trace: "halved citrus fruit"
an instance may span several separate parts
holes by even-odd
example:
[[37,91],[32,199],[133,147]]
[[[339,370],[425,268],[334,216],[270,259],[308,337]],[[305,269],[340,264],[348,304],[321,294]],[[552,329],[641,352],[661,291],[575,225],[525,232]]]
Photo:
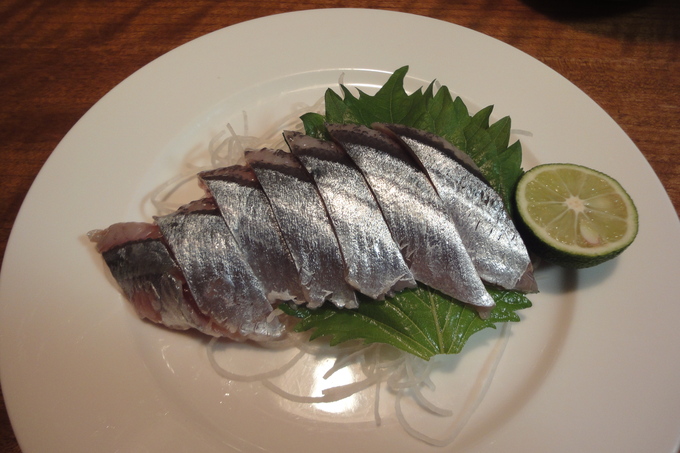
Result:
[[565,267],[574,268],[584,268],[594,266],[617,256],[632,243],[638,231],[638,214],[633,201],[617,181],[601,172],[579,165],[557,163],[536,166],[522,176],[516,190],[516,203],[521,223],[520,228],[530,249],[546,260]]

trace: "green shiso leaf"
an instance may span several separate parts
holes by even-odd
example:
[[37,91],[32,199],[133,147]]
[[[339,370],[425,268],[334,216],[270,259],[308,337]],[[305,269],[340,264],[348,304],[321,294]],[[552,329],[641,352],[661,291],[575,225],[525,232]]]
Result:
[[474,308],[421,285],[417,288],[406,290],[387,300],[379,301],[361,297],[359,308],[355,310],[339,309],[334,307],[312,310],[300,306],[282,305],[282,310],[288,314],[300,318],[294,329],[299,332],[314,329],[311,338],[328,337],[331,346],[350,340],[361,338],[366,344],[375,343],[389,344],[409,353],[427,360],[438,354],[458,354],[467,341],[474,333],[487,328],[495,328],[495,324],[501,322],[518,322],[520,317],[514,311],[531,306],[531,302],[522,294],[516,292],[489,290],[496,303],[488,319],[482,319]]
[[[357,89],[357,95],[341,84],[339,94],[330,89],[325,92],[325,114],[309,113],[301,117],[307,135],[323,139],[329,139],[325,124],[330,123],[371,125],[376,122],[397,123],[428,131],[443,137],[470,156],[495,190],[501,195],[508,210],[512,212],[514,189],[523,172],[521,168],[522,150],[518,141],[509,146],[511,121],[507,116],[494,123],[490,123],[493,106],[485,107],[472,115],[460,97],[453,97],[447,87],[443,86],[436,90],[434,81],[427,87],[408,94],[403,87],[408,65],[396,70],[373,96]],[[495,328],[495,323],[520,321],[516,310],[529,307],[531,303],[522,293],[488,289],[497,304],[485,321],[478,315],[475,309],[421,284],[417,289],[404,291],[384,301],[377,301],[361,296],[359,310],[337,309],[328,304],[314,310],[286,305],[280,306],[287,314],[301,318],[295,329],[302,331],[313,329],[312,338],[329,337],[331,345],[354,339],[362,339],[367,343],[386,343],[427,360],[437,354],[458,354],[472,334],[486,328]]]

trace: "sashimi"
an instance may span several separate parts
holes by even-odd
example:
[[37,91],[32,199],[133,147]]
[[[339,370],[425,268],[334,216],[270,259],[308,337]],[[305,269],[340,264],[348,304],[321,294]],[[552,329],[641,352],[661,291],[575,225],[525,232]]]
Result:
[[387,295],[391,295],[408,287],[414,287],[416,283],[395,242],[371,190],[363,176],[346,153],[332,142],[320,140],[299,133],[287,131],[283,134],[291,150],[313,177],[335,230],[345,264],[348,282],[364,294],[374,299],[383,299]]
[[262,149],[262,150],[246,152],[246,160],[253,169],[269,200],[284,238],[297,267],[308,305],[312,308],[319,307],[327,300],[339,307],[356,308],[358,304],[354,288],[349,285],[345,279],[344,265],[336,237],[322,201],[312,178],[296,158],[290,153],[279,150]]
[[124,295],[131,303],[139,317],[175,330],[187,330],[192,328],[213,336],[223,336],[226,332],[208,316],[200,312],[186,286],[184,275],[166,247],[157,225],[139,222],[116,223],[103,230],[95,230],[88,233],[89,238],[96,246]]
[[488,310],[495,305],[481,281],[454,225],[449,219],[446,210],[426,175],[413,159],[398,143],[385,134],[361,125],[342,125],[328,124],[327,129],[333,139],[345,150],[360,169],[370,184],[387,222],[416,280],[466,303]]
[[394,136],[410,151],[423,167],[449,212],[474,265],[482,280],[506,289],[533,292],[537,290],[530,258],[526,247],[506,209],[500,196],[488,183],[470,158],[441,137],[418,129],[396,124],[373,124],[374,128]]
[[159,217],[155,219],[172,252],[184,274],[189,288],[200,310],[226,328],[229,337],[238,340],[246,339],[265,340],[282,335],[283,328],[277,317],[270,317],[273,307],[266,297],[262,285],[241,253],[235,240],[211,199],[201,199],[188,204],[171,214]]
[[199,173],[199,177],[215,201],[231,232],[239,245],[244,257],[263,286],[267,297],[273,303],[280,301],[292,301],[303,303],[305,298],[294,262],[280,231],[268,199],[254,173],[248,166],[238,165]]

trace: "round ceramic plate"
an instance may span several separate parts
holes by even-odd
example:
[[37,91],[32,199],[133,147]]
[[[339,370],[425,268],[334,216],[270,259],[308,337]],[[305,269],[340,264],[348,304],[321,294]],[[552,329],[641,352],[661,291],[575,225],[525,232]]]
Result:
[[[147,65],[107,94],[69,132],[46,163],[25,200],[7,247],[0,284],[0,377],[13,425],[24,452],[81,451],[174,452],[184,451],[299,452],[391,451],[400,452],[617,451],[675,453],[680,435],[680,362],[674,359],[680,346],[679,305],[680,225],[668,197],[641,153],[605,112],[569,82],[539,62],[498,41],[453,24],[412,15],[374,10],[330,9],[271,16],[229,27],[188,43]],[[206,358],[207,340],[199,335],[172,332],[138,320],[118,290],[84,234],[120,221],[150,220],[149,192],[164,181],[205,159],[210,140],[230,125],[238,134],[262,135],[302,105],[311,105],[340,80],[369,92],[384,83],[391,71],[408,64],[407,89],[414,89],[437,79],[474,109],[494,104],[494,120],[510,114],[516,137],[523,143],[525,168],[544,162],[574,162],[602,170],[619,180],[638,204],[641,231],[633,246],[618,259],[595,268],[572,273],[549,267],[536,274],[541,291],[505,336],[492,330],[475,335],[460,356],[444,358],[434,376],[438,402],[452,409],[453,418],[434,417],[406,404],[408,420],[435,437],[462,427],[458,436],[444,448],[433,447],[408,435],[397,421],[390,392],[379,400],[380,426],[374,418],[374,393],[363,392],[338,403],[300,404],[276,396],[258,383],[237,382],[218,377]],[[217,357],[238,373],[256,373],[287,359],[290,352],[235,346],[219,349]],[[312,393],[330,365],[327,357],[306,357],[279,384]],[[480,375],[493,357],[501,358],[488,390],[479,392]],[[468,404],[471,395],[484,396],[479,406]],[[335,375],[337,386],[353,376]],[[391,33],[375,34],[376,23]]]

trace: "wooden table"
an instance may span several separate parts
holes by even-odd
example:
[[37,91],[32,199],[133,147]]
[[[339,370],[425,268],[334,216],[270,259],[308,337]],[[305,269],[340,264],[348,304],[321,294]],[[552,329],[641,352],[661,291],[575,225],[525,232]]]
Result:
[[[601,105],[634,141],[658,175],[678,212],[680,205],[680,4],[677,0],[639,1],[628,2],[584,0],[580,6],[572,0],[558,2],[573,6],[557,7],[549,0],[421,0],[417,2],[402,0],[321,0],[277,1],[265,0],[199,1],[117,0],[97,3],[80,0],[43,1],[31,0],[0,0],[0,260],[4,254],[10,230],[26,193],[47,157],[77,120],[101,97],[140,67],[177,46],[212,31],[265,15],[304,9],[336,7],[365,7],[407,12],[446,20],[495,37],[533,56],[565,76]],[[0,453],[21,451],[14,437],[4,405],[0,399]]]

